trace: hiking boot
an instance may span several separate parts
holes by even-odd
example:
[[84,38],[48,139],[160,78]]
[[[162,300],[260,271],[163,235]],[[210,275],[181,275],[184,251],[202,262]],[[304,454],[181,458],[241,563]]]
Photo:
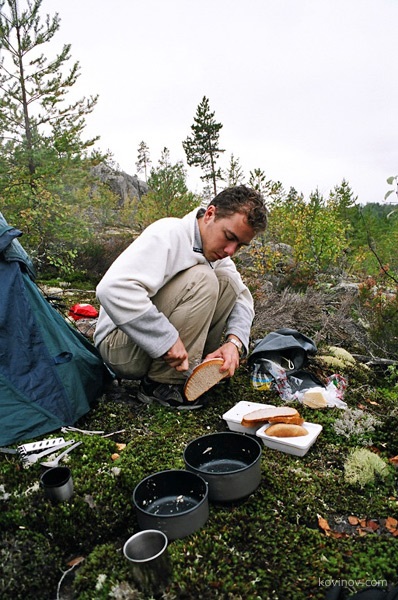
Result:
[[164,406],[181,410],[191,410],[201,408],[203,405],[198,397],[197,401],[189,402],[185,397],[183,391],[183,385],[167,384],[156,382],[148,378],[143,378],[141,381],[139,390],[137,394],[138,400],[144,403],[149,404],[154,401]]

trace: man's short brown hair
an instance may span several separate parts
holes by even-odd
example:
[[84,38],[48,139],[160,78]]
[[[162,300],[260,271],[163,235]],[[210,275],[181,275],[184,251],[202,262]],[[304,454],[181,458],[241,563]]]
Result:
[[243,185],[226,188],[221,192],[208,204],[216,207],[215,219],[228,217],[236,213],[245,214],[248,225],[253,228],[256,234],[265,230],[267,223],[267,218],[268,212],[263,197],[258,191]]

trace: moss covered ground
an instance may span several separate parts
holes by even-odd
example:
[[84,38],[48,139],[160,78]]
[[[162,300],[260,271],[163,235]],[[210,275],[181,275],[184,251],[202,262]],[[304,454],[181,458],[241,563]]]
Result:
[[[320,423],[324,429],[315,444],[303,458],[262,447],[262,483],[249,498],[229,505],[210,505],[210,516],[204,527],[186,538],[172,541],[169,546],[173,575],[163,599],[241,599],[322,600],[333,580],[342,582],[347,592],[377,582],[383,586],[397,584],[398,534],[394,525],[398,518],[397,473],[392,459],[398,455],[398,388],[384,380],[360,382],[351,377],[345,396],[347,404],[377,417],[378,424],[372,434],[371,451],[377,453],[388,466],[388,476],[363,485],[353,485],[345,480],[344,467],[347,456],[358,443],[356,437],[336,434],[333,424],[341,415],[341,408],[314,410],[293,403],[307,421]],[[144,476],[169,468],[184,469],[183,450],[190,440],[205,433],[228,430],[222,415],[240,400],[281,404],[281,400],[274,391],[261,392],[252,388],[247,368],[243,365],[229,385],[215,388],[205,409],[187,412],[172,411],[158,405],[142,405],[136,399],[136,384],[126,382],[110,388],[76,427],[109,435],[68,432],[62,435],[84,442],[64,461],[72,469],[75,493],[69,501],[54,506],[44,498],[38,483],[44,468],[37,463],[25,469],[14,455],[0,454],[0,505],[1,555],[0,594],[1,600],[43,600],[68,599],[85,600],[146,598],[136,587],[122,551],[124,541],[138,530],[132,499],[133,489]]]

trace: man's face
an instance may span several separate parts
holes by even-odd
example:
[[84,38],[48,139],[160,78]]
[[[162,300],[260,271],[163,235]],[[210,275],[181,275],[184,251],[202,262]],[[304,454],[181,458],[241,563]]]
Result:
[[204,216],[199,220],[199,225],[203,247],[203,252],[206,259],[211,262],[224,258],[228,256],[232,257],[242,246],[249,245],[255,234],[253,228],[247,224],[246,216],[240,213],[235,213],[230,216],[216,219],[216,207],[210,205],[207,209]]

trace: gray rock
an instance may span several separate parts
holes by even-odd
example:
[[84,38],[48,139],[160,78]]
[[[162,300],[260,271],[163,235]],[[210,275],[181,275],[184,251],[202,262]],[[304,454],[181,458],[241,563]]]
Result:
[[334,291],[344,293],[348,293],[354,295],[358,295],[359,293],[359,285],[360,284],[352,282],[342,281],[340,283],[336,285],[333,289]]
[[145,181],[139,180],[136,175],[132,176],[124,172],[113,169],[105,163],[101,163],[92,168],[92,174],[102,182],[107,184],[112,192],[119,198],[119,207],[123,207],[125,203],[136,199],[140,200],[143,195],[148,192],[148,187]]

